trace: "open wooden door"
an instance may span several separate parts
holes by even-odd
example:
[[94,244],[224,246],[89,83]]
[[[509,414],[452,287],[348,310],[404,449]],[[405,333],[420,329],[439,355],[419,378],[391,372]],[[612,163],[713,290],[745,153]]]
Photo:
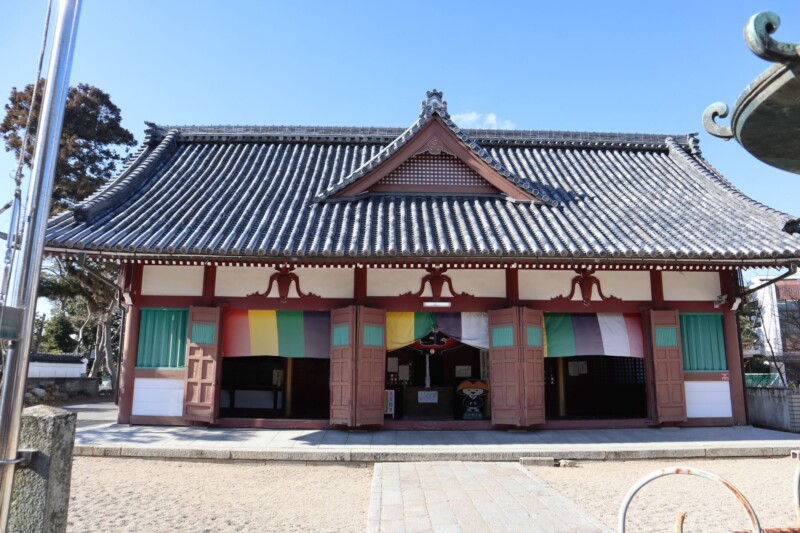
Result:
[[524,341],[521,346],[522,353],[524,404],[524,414],[523,421],[526,426],[536,425],[545,423],[545,383],[544,360],[544,320],[542,311],[525,308],[521,308],[522,327],[521,331]]
[[331,333],[332,337],[330,367],[330,423],[334,425],[355,426],[355,411],[356,349],[356,342],[355,338],[358,327],[356,322],[357,306],[349,306],[341,309],[336,309],[331,312]]
[[342,309],[333,310],[331,314],[332,326],[330,385],[330,424],[335,425],[353,426],[383,425],[386,348],[385,311],[361,306],[350,306]]
[[524,422],[522,380],[523,371],[521,359],[520,340],[520,319],[519,307],[489,311],[489,323],[490,345],[489,351],[490,369],[491,417],[493,425],[505,425],[522,426]]
[[658,311],[652,310],[650,314],[652,337],[653,369],[655,386],[656,412],[658,422],[678,422],[687,420],[686,411],[685,389],[683,375],[682,357],[679,315],[678,311]]
[[219,340],[221,309],[214,307],[197,307],[191,306],[189,312],[188,335],[186,365],[186,380],[183,415],[184,420],[211,423],[215,423],[218,413],[218,400],[221,371]]
[[382,425],[384,418],[384,402],[386,351],[386,315],[385,310],[358,306],[357,311],[357,320],[358,326],[356,360],[356,409],[355,426],[368,426]]

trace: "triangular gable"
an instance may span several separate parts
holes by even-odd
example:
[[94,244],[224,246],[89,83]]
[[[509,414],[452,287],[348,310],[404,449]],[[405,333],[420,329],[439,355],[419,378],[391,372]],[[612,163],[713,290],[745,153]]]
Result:
[[317,197],[318,201],[329,198],[350,197],[369,192],[464,194],[504,194],[516,200],[541,201],[531,192],[534,186],[527,180],[522,180],[468,136],[450,118],[441,92],[433,90],[427,93],[427,99],[423,102],[420,117],[414,124],[355,171]]

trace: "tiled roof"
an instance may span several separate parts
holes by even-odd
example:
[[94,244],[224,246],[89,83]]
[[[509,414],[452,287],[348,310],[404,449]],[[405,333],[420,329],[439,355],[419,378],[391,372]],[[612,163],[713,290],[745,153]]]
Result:
[[50,251],[70,250],[150,258],[181,257],[259,260],[269,258],[335,259],[470,258],[497,257],[593,260],[610,259],[664,262],[675,260],[710,261],[725,264],[770,264],[800,257],[800,237],[780,231],[790,217],[745,197],[701,157],[694,136],[485,130],[459,130],[483,157],[530,188],[544,203],[516,202],[501,195],[371,193],[352,198],[329,198],[332,194],[358,179],[360,171],[407,131],[399,128],[235,127],[171,127],[150,125],[147,142],[120,176],[80,205],[50,221],[47,246]]

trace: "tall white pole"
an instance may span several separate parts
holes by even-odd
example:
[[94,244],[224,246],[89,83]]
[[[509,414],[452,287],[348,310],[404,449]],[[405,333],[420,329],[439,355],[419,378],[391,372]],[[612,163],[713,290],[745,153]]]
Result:
[[54,181],[70,73],[79,16],[81,0],[59,0],[58,13],[45,88],[40,114],[29,189],[28,202],[20,256],[18,281],[11,296],[7,301],[22,310],[22,327],[19,339],[10,341],[0,393],[0,531],[5,533],[8,522],[15,465],[17,459],[19,434],[30,350],[34,327],[35,309],[47,223]]

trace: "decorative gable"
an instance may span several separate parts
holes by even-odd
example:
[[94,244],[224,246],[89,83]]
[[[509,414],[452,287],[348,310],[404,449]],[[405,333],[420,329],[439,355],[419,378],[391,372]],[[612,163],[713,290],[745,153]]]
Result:
[[416,193],[505,195],[516,200],[541,201],[532,192],[534,188],[530,181],[518,177],[472,139],[451,120],[441,92],[434,90],[428,92],[419,119],[393,141],[360,167],[318,197],[318,201],[330,198],[351,197],[367,193]]
[[376,192],[442,192],[476,194],[500,194],[499,190],[459,158],[434,144],[433,148],[409,158],[395,169],[377,181],[369,190]]

